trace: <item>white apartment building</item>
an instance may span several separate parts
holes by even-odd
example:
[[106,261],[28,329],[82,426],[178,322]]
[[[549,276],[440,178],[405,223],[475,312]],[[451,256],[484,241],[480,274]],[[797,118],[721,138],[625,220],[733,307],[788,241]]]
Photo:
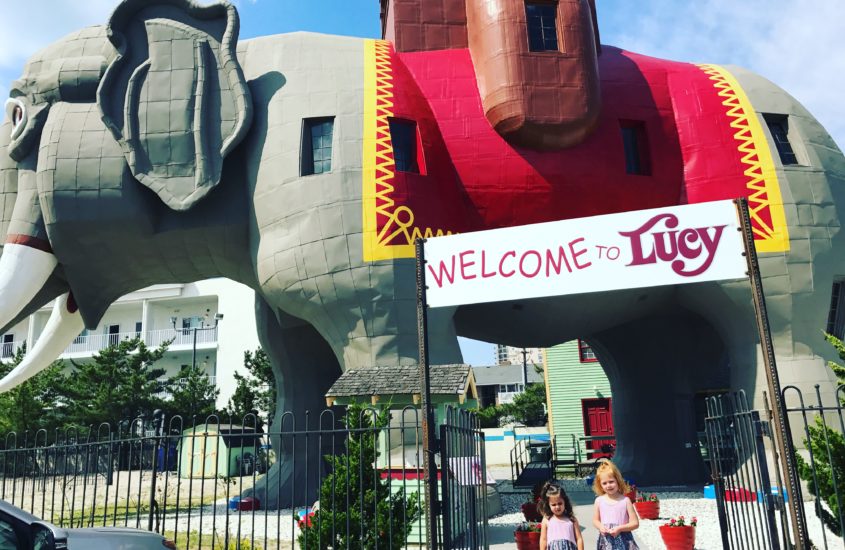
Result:
[[514,347],[498,344],[496,347],[495,365],[523,365],[523,349],[527,352],[525,359],[529,367],[534,364],[539,365],[543,365],[543,360],[541,348],[524,348]]
[[[132,293],[117,300],[104,315],[97,329],[83,331],[59,358],[82,362],[109,345],[124,339],[142,337],[148,347],[157,347],[166,340],[173,339],[164,358],[155,366],[166,369],[165,377],[172,377],[178,374],[182,365],[190,365],[195,361],[220,389],[217,404],[218,408],[224,407],[235,390],[234,371],[246,372],[243,366],[244,351],[259,348],[254,311],[255,292],[243,285],[223,278],[217,278],[186,284],[155,285]],[[52,303],[43,307],[2,335],[1,359],[8,360],[25,341],[29,348],[37,341],[52,311]]]

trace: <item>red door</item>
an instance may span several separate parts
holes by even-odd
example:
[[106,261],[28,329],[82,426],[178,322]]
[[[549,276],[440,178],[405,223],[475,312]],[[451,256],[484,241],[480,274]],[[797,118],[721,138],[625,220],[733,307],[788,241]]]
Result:
[[[612,419],[611,398],[606,398],[582,399],[582,406],[585,434],[590,438],[586,442],[586,448],[594,451],[589,453],[589,458],[612,457],[615,446],[614,431]],[[601,439],[601,436],[609,436],[609,439]]]

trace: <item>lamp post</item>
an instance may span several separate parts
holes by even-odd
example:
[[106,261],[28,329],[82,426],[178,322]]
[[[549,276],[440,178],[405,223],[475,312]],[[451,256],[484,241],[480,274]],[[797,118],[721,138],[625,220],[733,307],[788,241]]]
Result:
[[[214,325],[207,327],[203,326],[197,327],[196,326],[192,327],[192,371],[196,369],[197,336],[198,331],[212,330],[216,330],[220,321],[224,318],[223,314],[218,312],[214,316]],[[176,330],[176,324],[177,318],[171,315],[170,320],[173,326],[175,332]]]

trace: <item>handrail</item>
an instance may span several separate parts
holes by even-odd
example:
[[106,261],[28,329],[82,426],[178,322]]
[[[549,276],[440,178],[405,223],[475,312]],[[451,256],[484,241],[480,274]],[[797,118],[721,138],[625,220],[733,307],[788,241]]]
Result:
[[524,443],[525,440],[521,440],[517,438],[516,431],[514,427],[514,434],[515,444],[510,452],[511,472],[512,482],[515,482],[524,469],[526,463],[525,456],[529,453]]

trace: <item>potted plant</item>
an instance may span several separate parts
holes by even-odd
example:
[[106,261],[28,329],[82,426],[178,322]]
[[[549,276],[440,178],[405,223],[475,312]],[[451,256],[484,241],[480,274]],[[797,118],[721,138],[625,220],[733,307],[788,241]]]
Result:
[[650,496],[643,495],[639,495],[634,503],[634,506],[638,514],[641,519],[649,519],[651,520],[658,519],[660,511],[660,505],[657,495],[652,493]]
[[633,482],[629,480],[625,480],[629,487],[629,491],[625,493],[626,498],[627,496],[631,502],[636,502],[637,498],[638,492],[637,486]]
[[669,522],[659,527],[660,534],[666,546],[667,550],[693,550],[695,539],[695,528],[697,524],[697,518],[693,517],[692,520],[687,523],[684,516],[680,516],[677,518],[671,518]]
[[541,528],[541,523],[537,522],[524,522],[519,524],[514,532],[514,534],[517,550],[537,550],[539,547]]
[[521,510],[526,521],[527,522],[540,522],[543,518],[541,514],[538,509],[538,504],[536,500],[529,499],[521,505]]
[[531,496],[521,505],[521,510],[526,522],[538,522],[542,521],[543,517],[539,510],[538,505],[542,497],[542,488],[543,484],[539,483],[533,487]]

